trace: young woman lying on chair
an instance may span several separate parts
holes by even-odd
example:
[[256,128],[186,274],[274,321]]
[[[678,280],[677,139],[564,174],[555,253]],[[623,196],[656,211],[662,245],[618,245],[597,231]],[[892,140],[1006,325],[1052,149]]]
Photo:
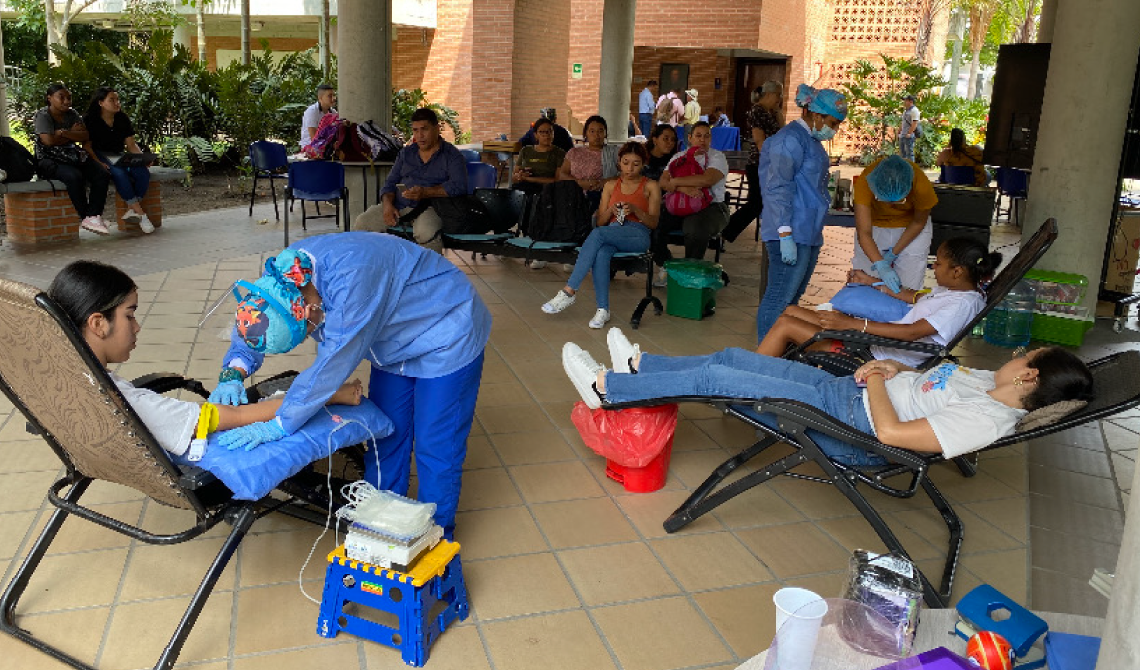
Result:
[[[1055,347],[1032,350],[1025,356],[1011,360],[996,371],[974,370],[948,361],[926,372],[918,372],[892,359],[867,362],[851,377],[837,377],[805,364],[761,355],[741,349],[730,349],[706,356],[667,357],[644,354],[615,327],[607,337],[614,368],[609,372],[580,347],[568,342],[563,349],[564,368],[586,404],[592,408],[618,403],[676,397],[782,398],[799,401],[817,408],[855,429],[873,435],[884,444],[914,451],[941,453],[948,459],[977,450],[1010,433],[1026,413],[1065,400],[1090,400],[1093,379],[1087,367],[1069,351]],[[881,465],[880,457],[849,445],[821,446],[829,457],[852,466]]]
[[[986,247],[969,238],[954,238],[940,244],[933,267],[938,286],[927,293],[904,288],[896,293],[862,271],[852,271],[848,278],[851,283],[869,284],[876,283],[879,291],[914,305],[901,319],[885,322],[851,316],[838,311],[817,311],[795,305],[789,306],[763,338],[755,352],[774,357],[783,356],[788,347],[806,342],[822,330],[854,330],[900,340],[946,344],[985,307],[985,296],[979,289],[979,284],[991,277],[1001,263],[1001,254],[988,252]],[[870,349],[875,358],[892,358],[910,365],[919,365],[925,358],[924,354],[875,346]],[[843,343],[832,340],[815,343],[810,349],[843,351]]]
[[[47,293],[64,311],[82,334],[89,348],[103,366],[126,362],[136,345],[136,337],[141,328],[135,316],[138,305],[138,290],[132,279],[116,267],[92,261],[75,261],[57,273]],[[187,451],[201,417],[213,432],[273,419],[281,403],[280,399],[239,406],[184,401],[164,396],[149,390],[138,388],[109,371],[110,377],[158,442],[167,451],[179,456]],[[327,404],[360,405],[363,387],[358,379],[343,385]],[[220,443],[225,444],[224,436],[219,436]]]

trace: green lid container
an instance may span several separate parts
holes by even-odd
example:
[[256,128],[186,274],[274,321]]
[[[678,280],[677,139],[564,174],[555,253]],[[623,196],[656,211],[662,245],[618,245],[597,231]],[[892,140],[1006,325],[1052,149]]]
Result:
[[1082,301],[1088,286],[1088,279],[1083,275],[1035,269],[1032,269],[1025,274],[1024,279],[1032,283],[1036,290],[1036,302],[1040,305],[1076,305]]

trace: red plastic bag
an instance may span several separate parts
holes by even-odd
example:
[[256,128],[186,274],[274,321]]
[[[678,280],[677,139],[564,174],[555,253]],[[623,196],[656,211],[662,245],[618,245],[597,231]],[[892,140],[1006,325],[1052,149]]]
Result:
[[572,420],[586,445],[600,455],[622,466],[639,468],[647,465],[658,456],[672,437],[676,428],[678,409],[676,403],[651,407],[614,410],[600,409],[590,410],[583,401],[575,402],[572,412]]

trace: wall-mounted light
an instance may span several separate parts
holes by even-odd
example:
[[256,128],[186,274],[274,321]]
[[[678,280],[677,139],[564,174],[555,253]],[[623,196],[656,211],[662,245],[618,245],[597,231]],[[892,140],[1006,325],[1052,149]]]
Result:
[[104,19],[102,22],[102,27],[105,29],[113,29],[115,26],[115,21],[112,19]]
[[252,21],[250,25],[251,31],[256,32],[263,30],[265,23],[262,21]]

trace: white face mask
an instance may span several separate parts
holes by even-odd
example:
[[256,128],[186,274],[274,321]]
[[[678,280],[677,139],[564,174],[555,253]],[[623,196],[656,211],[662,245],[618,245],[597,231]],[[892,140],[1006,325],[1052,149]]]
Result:
[[810,135],[815,139],[822,142],[829,141],[836,135],[836,130],[825,123],[821,127],[817,129],[813,125],[809,126],[811,128]]

